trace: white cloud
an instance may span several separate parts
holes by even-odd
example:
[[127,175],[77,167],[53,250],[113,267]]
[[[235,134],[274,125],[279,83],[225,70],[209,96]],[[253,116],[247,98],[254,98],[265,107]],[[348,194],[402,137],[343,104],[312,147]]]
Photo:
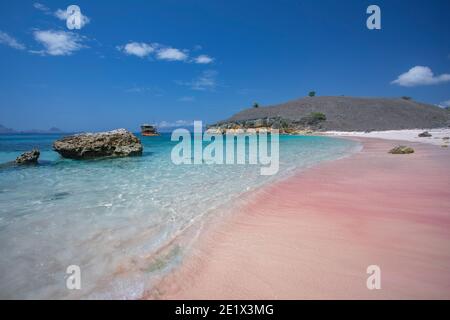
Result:
[[118,49],[129,55],[134,55],[139,57],[142,58],[149,55],[151,53],[155,51],[154,45],[145,43],[131,42],[122,47],[118,47]]
[[184,61],[188,58],[187,54],[180,50],[175,48],[169,48],[171,47],[167,48],[163,48],[159,49],[157,53],[157,57],[159,60],[178,61]]
[[3,44],[15,49],[19,50],[23,50],[26,49],[25,45],[24,45],[11,36],[4,32],[0,31],[0,44]]
[[401,85],[400,86],[410,87],[424,85],[430,85],[437,84],[445,82],[450,81],[450,74],[444,74],[437,76],[434,75],[432,71],[429,67],[421,66],[416,66],[412,68],[407,72],[402,74],[395,80],[390,83]]
[[[49,8],[43,4],[37,2],[33,4],[33,7],[39,10],[48,15],[52,15],[57,18],[61,20],[66,21],[68,17],[67,9],[58,9],[54,12],[52,13],[50,9],[51,8]],[[80,13],[80,23],[79,27],[80,29],[90,22],[90,18],[86,16],[81,12]]]
[[130,93],[137,93],[141,94],[144,93],[148,93],[153,95],[157,97],[160,97],[164,95],[164,90],[163,90],[160,88],[155,86],[151,87],[139,86],[135,86],[125,90],[125,92]]
[[200,55],[193,59],[190,58],[188,50],[183,49],[179,49],[155,43],[131,42],[123,46],[117,46],[116,48],[120,51],[126,53],[124,54],[133,55],[143,58],[143,57],[152,56],[159,60],[172,61],[182,61],[188,63],[194,62],[200,64],[208,64],[213,62],[215,60],[213,58],[207,55]]
[[35,30],[34,33],[34,37],[37,42],[41,43],[44,47],[44,51],[33,52],[35,53],[46,54],[56,56],[61,56],[70,55],[79,50],[85,47],[82,43],[82,38],[78,34],[70,32],[49,30]]
[[215,60],[207,55],[200,55],[194,59],[195,62],[199,64],[208,64],[213,62]]
[[191,89],[200,91],[204,91],[208,90],[212,91],[216,88],[217,84],[216,77],[217,79],[217,71],[213,70],[204,70],[201,75],[191,81],[188,82],[176,81],[177,84],[183,85],[191,87]]
[[[61,20],[66,21],[68,17],[68,15],[67,10],[59,9],[58,9],[54,12],[54,16]],[[90,22],[90,18],[84,15],[80,12],[80,26],[79,24],[80,29]]]
[[450,107],[450,100],[446,100],[448,101],[441,102],[439,106],[444,107]]
[[161,121],[158,125],[157,123],[157,127],[161,128],[176,127],[189,126],[193,125],[193,121],[189,120],[178,120],[174,122],[168,121]]
[[50,12],[50,9],[44,5],[40,3],[37,3],[37,2],[33,4],[33,7],[47,14],[51,13]]
[[66,10],[58,9],[54,12],[54,16],[61,20],[67,20],[68,15]]
[[213,70],[206,70],[196,79],[191,83],[191,88],[195,90],[214,90],[217,85],[216,80],[217,75],[217,71]]
[[149,91],[149,88],[143,87],[131,87],[133,88],[126,89],[125,92],[130,93],[141,93]]
[[191,96],[184,96],[180,98],[179,97],[178,101],[183,102],[190,102],[195,101],[195,97]]

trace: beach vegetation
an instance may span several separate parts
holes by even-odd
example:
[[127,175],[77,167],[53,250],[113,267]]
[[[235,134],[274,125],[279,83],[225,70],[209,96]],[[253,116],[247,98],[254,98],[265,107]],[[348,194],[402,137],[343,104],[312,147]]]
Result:
[[312,112],[310,115],[311,119],[316,122],[325,121],[326,119],[326,115],[324,113],[318,112]]
[[259,108],[259,105],[256,101],[253,105],[253,108]]
[[402,96],[401,98],[404,100],[412,100],[412,97],[408,96]]
[[315,97],[316,96],[316,92],[314,91],[310,91],[308,94],[309,97]]
[[281,128],[285,129],[289,128],[289,124],[288,121],[287,121],[283,119],[282,121],[281,119],[280,126]]
[[326,120],[326,116],[324,113],[318,112],[311,112],[310,114],[306,116],[301,119],[301,122],[307,125],[313,126],[317,125],[322,122]]

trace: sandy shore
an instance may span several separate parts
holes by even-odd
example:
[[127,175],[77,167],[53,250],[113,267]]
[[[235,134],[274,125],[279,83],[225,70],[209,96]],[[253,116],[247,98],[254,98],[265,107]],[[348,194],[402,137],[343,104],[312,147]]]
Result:
[[[444,145],[449,145],[450,141],[450,128],[439,128],[435,129],[419,129],[397,130],[380,131],[364,132],[355,132],[331,131],[325,132],[325,135],[348,137],[353,137],[376,138],[391,140],[399,140],[411,142],[418,142],[437,145],[441,146]],[[430,133],[432,137],[419,137],[419,134],[424,132],[425,131]]]
[[[179,270],[164,278],[154,292],[150,293],[147,298],[181,299],[389,299],[450,298],[450,200],[449,149],[418,143],[407,143],[415,148],[416,153],[409,155],[391,155],[386,152],[400,142],[388,140],[355,138],[365,144],[362,151],[348,158],[322,164],[250,195],[234,214],[212,225],[203,235]],[[367,275],[366,268],[370,265],[378,265],[381,269],[381,290],[368,290],[366,286]]]

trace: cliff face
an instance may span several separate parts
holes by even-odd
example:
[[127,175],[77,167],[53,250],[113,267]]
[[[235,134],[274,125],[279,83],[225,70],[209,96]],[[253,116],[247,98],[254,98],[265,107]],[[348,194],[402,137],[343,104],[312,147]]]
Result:
[[449,112],[436,106],[403,99],[341,97],[327,97],[308,97],[273,106],[246,109],[234,115],[230,118],[212,126],[216,128],[251,128],[258,127],[285,128],[289,130],[302,130],[307,129],[318,130],[359,131],[382,130],[392,130],[422,128],[431,128],[446,127],[450,125]]

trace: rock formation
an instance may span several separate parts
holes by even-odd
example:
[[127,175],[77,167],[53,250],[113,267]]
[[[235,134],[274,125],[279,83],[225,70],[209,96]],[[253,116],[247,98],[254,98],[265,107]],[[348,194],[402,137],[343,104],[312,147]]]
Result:
[[141,155],[143,150],[141,142],[134,134],[124,129],[113,130],[113,131],[97,133],[86,133],[68,136],[54,142],[53,145],[53,149],[61,155],[66,158],[81,160],[82,159],[92,159],[106,157],[120,157]]
[[409,154],[414,153],[414,149],[410,147],[404,146],[397,146],[389,151],[389,153],[394,154]]
[[26,152],[16,158],[15,163],[20,165],[25,164],[33,164],[37,163],[38,159],[40,155],[40,151],[36,149],[31,150],[33,151]]
[[432,137],[432,135],[427,131],[425,131],[423,132],[419,134],[418,133],[418,137]]

